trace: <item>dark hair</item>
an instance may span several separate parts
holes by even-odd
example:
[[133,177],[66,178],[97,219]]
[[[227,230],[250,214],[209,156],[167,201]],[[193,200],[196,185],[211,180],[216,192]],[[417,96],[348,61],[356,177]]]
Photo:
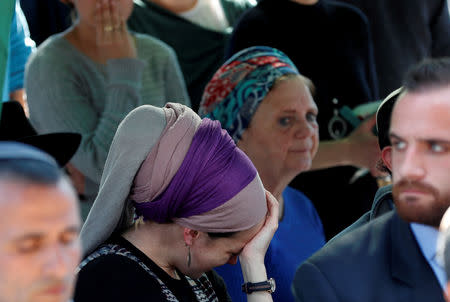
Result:
[[209,237],[214,238],[227,238],[231,237],[237,233],[238,232],[227,232],[221,233],[209,232],[207,233]]
[[415,65],[407,72],[403,81],[403,86],[387,96],[377,111],[377,125],[378,137],[380,149],[382,149],[386,146],[391,145],[389,137],[390,122],[393,109],[399,97],[405,93],[410,92],[421,92],[425,90],[438,88],[450,85],[450,57],[443,57],[445,58],[426,59]]
[[61,179],[63,174],[60,169],[56,166],[46,162],[40,160],[30,159],[2,159],[0,162],[0,180],[5,179],[14,179],[32,183],[41,184],[56,184]]
[[442,58],[430,59],[426,59],[411,68],[407,73],[403,82],[403,86],[407,91],[412,92],[421,92],[421,91],[450,85],[450,57],[444,57]]
[[379,159],[376,164],[376,166],[377,170],[384,173],[389,173],[387,174],[392,175],[391,171],[389,169],[384,163],[382,159]]

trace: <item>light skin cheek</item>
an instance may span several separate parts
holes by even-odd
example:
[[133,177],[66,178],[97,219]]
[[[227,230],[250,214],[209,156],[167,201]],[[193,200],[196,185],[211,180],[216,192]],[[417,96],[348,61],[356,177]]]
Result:
[[265,143],[271,146],[276,150],[280,150],[280,154],[281,152],[285,153],[293,143],[294,139],[294,132],[292,131],[286,130],[282,131],[282,130],[275,131],[272,129],[268,129],[267,128],[266,133],[270,133],[270,135],[268,135],[269,140]]
[[311,154],[312,159],[316,154],[318,150],[319,140],[319,138],[317,134],[316,134],[314,138],[314,147],[311,153]]
[[438,168],[443,173],[440,173],[428,181],[428,183],[432,184],[436,184],[436,188],[438,188],[438,190],[444,190],[440,193],[442,194],[443,193],[449,195],[450,195],[450,188],[448,185],[448,180],[450,180],[449,176],[448,171],[450,171],[450,166],[447,167],[443,169],[441,164],[441,166],[437,167],[436,172]]
[[25,259],[17,259],[18,255],[14,257],[4,257],[0,258],[0,266],[2,269],[0,273],[0,289],[3,293],[3,289],[10,297],[26,296],[29,292],[30,288],[32,287],[33,281],[39,278],[39,272],[36,268],[36,264],[33,263],[33,261],[29,261]]
[[270,156],[271,160],[277,159],[280,160],[284,160],[288,157],[289,153],[288,151],[289,149],[289,144],[284,141],[280,141],[280,142],[273,143],[273,146],[271,150],[271,154]]
[[78,265],[81,259],[81,249],[79,244],[78,243],[76,247],[71,249],[70,255],[71,263],[71,268],[75,269]]
[[295,139],[294,134],[295,136],[294,132],[290,133],[284,133],[280,134],[280,138],[281,138],[277,145],[278,146],[279,146],[280,151],[287,156],[288,152],[292,147],[294,144]]
[[281,155],[279,154],[284,154],[286,149],[284,145],[285,145],[285,143],[277,137],[272,136],[274,135],[269,135],[266,137],[262,136],[261,139],[255,139],[256,143],[256,146],[252,147],[249,151],[256,152],[260,153],[260,156],[264,158],[269,159],[277,158]]

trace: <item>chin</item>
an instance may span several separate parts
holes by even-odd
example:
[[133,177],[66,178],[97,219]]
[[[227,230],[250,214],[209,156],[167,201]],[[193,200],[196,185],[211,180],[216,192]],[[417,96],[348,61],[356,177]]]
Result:
[[444,214],[450,205],[449,201],[450,199],[448,195],[441,197],[431,194],[423,196],[412,194],[403,194],[397,191],[394,184],[393,196],[394,194],[394,203],[400,217],[407,222],[413,222],[431,226],[434,227],[439,227],[440,222]]
[[297,175],[303,172],[310,170],[312,165],[312,161],[309,159],[303,159],[299,162],[298,160],[296,163],[295,169],[295,174]]
[[404,202],[396,203],[396,206],[398,214],[404,221],[411,223],[417,223],[426,225],[438,228],[444,213],[447,208],[434,207],[430,208],[423,206],[418,205],[414,206],[409,203],[405,201]]

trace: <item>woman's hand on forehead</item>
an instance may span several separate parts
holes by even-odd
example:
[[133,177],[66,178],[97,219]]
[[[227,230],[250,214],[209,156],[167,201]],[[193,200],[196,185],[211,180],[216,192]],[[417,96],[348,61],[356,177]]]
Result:
[[273,237],[278,227],[279,209],[279,204],[275,197],[268,191],[266,189],[266,198],[268,210],[264,223],[262,227],[258,233],[254,236],[252,240],[248,242],[240,254],[241,261],[251,260],[253,262],[258,261],[264,264],[264,259],[266,252]]

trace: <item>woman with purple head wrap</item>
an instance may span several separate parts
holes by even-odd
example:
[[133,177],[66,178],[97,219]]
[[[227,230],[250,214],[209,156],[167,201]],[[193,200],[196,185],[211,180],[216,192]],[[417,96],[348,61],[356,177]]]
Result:
[[[325,240],[321,221],[311,201],[304,195],[288,185],[296,175],[310,168],[318,147],[317,108],[311,96],[312,84],[308,79],[300,75],[296,67],[284,53],[274,48],[258,46],[246,49],[231,57],[215,74],[205,89],[200,108],[201,115],[220,121],[223,128],[227,130],[238,146],[247,154],[254,164],[266,189],[272,193],[279,201],[282,214],[279,218],[280,226],[271,243],[265,259],[268,275],[275,278],[278,282],[278,289],[273,296],[275,301],[289,302],[295,300],[289,289],[297,266],[323,246]],[[215,270],[224,278],[233,301],[245,301],[240,292],[240,285],[243,281],[238,267],[226,265]]]
[[[225,263],[236,263],[239,254],[246,282],[263,281],[267,279],[264,264],[264,254],[277,227],[278,203],[270,194],[265,192],[257,171],[247,156],[238,148],[219,122],[208,119],[201,120],[191,109],[182,105],[169,103],[163,108],[142,106],[132,111],[121,123],[114,138],[104,169],[99,193],[80,234],[86,259],[79,266],[78,281],[75,293],[75,301],[213,301],[230,301],[222,279],[210,270]],[[268,291],[249,295],[249,301],[273,301]]]

